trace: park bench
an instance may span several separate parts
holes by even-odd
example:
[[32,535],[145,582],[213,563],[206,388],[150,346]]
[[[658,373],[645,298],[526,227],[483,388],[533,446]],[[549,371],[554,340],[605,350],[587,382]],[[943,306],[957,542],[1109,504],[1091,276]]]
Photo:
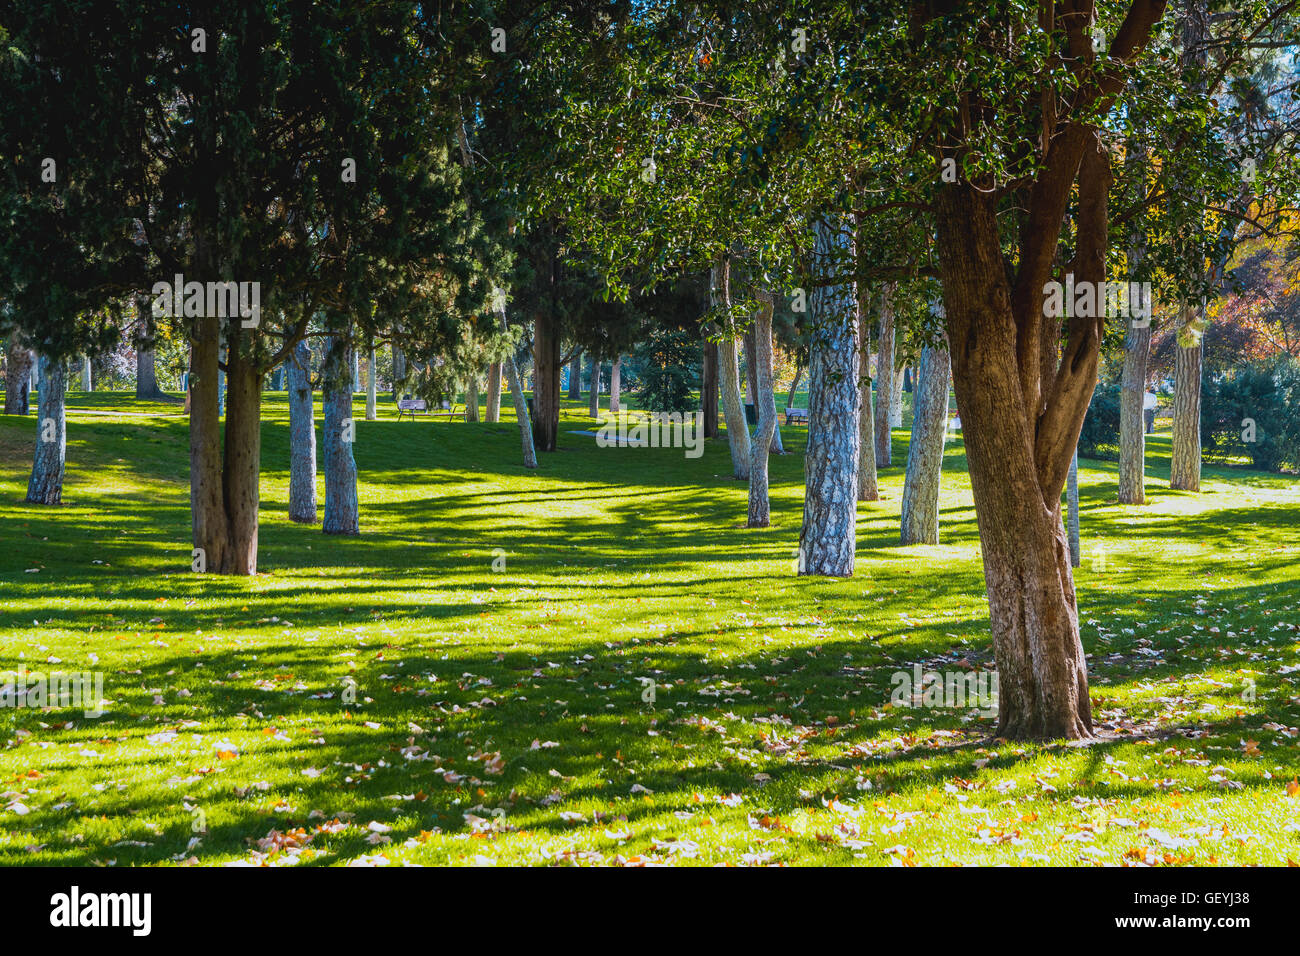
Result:
[[445,400],[441,402],[440,408],[433,413],[435,418],[439,415],[445,414],[451,420],[458,415],[464,415],[463,407],[458,403],[453,405],[450,401]]
[[427,402],[423,399],[402,398],[397,401],[398,415],[399,422],[404,414],[409,413],[413,421],[414,420],[416,411],[428,413],[428,409]]
[[807,425],[808,419],[808,410],[803,408],[788,407],[785,409],[786,415],[786,425],[788,426],[794,422],[802,422]]

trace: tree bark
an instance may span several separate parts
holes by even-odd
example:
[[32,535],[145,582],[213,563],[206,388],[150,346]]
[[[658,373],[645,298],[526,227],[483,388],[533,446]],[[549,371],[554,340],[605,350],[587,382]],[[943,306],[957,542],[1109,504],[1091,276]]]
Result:
[[67,371],[66,360],[52,359],[42,355],[39,359],[41,366],[41,387],[39,393],[37,424],[37,439],[26,501],[31,504],[60,505],[65,468],[66,442],[66,415],[65,398]]
[[534,333],[534,418],[532,424],[533,443],[537,451],[548,452],[555,451],[557,442],[560,400],[560,384],[561,366],[560,341],[554,318],[549,312],[541,311],[536,315]]
[[609,411],[616,415],[621,411],[620,399],[621,379],[621,355],[616,355],[614,362],[612,362],[609,393]]
[[351,380],[353,350],[344,333],[334,337],[326,355],[322,379],[324,421],[322,432],[325,499],[322,529],[325,534],[355,535],[359,533],[359,509],[356,466],[352,446],[355,439],[355,424],[352,418],[352,385],[356,383]]
[[751,332],[754,349],[753,365],[756,379],[752,392],[757,404],[758,423],[750,450],[748,527],[768,527],[770,523],[768,460],[777,417],[772,381],[772,335],[773,297],[769,291],[761,290],[757,294],[759,304]]
[[575,351],[570,362],[570,374],[569,387],[567,397],[570,400],[581,400],[581,374],[582,370],[581,359],[581,351]]
[[392,387],[394,402],[401,397],[400,391],[407,378],[407,364],[405,354],[399,346],[392,345],[392,360],[393,378]]
[[870,356],[871,352],[870,333],[871,321],[870,294],[866,284],[860,284],[857,289],[859,345],[859,386],[860,396],[857,501],[875,501],[879,498],[870,371]]
[[90,355],[83,355],[80,362],[81,380],[81,390],[85,392],[89,392],[93,391],[93,381]]
[[28,415],[30,410],[30,383],[31,373],[29,349],[13,336],[10,340],[6,359],[5,404],[4,411],[6,415]]
[[[800,574],[848,577],[853,574],[856,537],[857,470],[860,403],[855,283],[817,288],[812,293],[810,306],[809,420],[805,464],[805,499],[799,551]],[[812,268],[822,274],[835,274],[853,260],[853,240],[840,223],[821,218],[816,225]]]
[[502,366],[500,362],[494,362],[489,365],[486,399],[485,421],[489,423],[499,423],[500,417]]
[[601,383],[601,362],[593,353],[590,357],[589,396],[589,416],[597,419],[600,415],[600,408],[599,399]]
[[786,406],[787,408],[794,407],[797,391],[804,372],[804,366],[801,360],[796,360],[796,366],[795,375],[789,391]]
[[894,296],[897,285],[890,283],[885,285],[881,300],[881,310],[879,324],[880,331],[877,349],[876,398],[874,426],[875,460],[877,468],[889,467],[892,462],[892,431],[896,402],[899,406],[899,416],[901,425],[901,393],[896,395],[896,378],[901,386],[901,375],[897,375],[894,364],[895,342],[894,319]]
[[135,344],[136,350],[136,388],[135,395],[137,399],[154,400],[166,397],[158,386],[156,371],[156,355],[154,341],[155,330],[152,314],[152,304],[146,297],[136,297],[136,310],[139,317],[138,334]]
[[289,517],[292,521],[314,524],[318,518],[316,495],[316,440],[313,397],[310,378],[310,349],[306,342],[300,342],[287,362],[290,421],[290,462]]
[[939,544],[939,511],[938,504],[947,419],[950,364],[948,349],[926,347],[922,352],[914,394],[914,411],[901,510],[901,544]]
[[1186,306],[1183,325],[1178,334],[1175,362],[1175,392],[1170,485],[1171,489],[1193,491],[1200,491],[1201,457],[1200,414],[1202,381],[1203,343],[1195,306]]
[[1120,394],[1120,448],[1118,468],[1118,499],[1121,504],[1144,504],[1145,432],[1144,400],[1147,387],[1147,369],[1151,338],[1151,328],[1132,328],[1127,331]]
[[716,343],[706,339],[703,345],[703,355],[701,397],[701,409],[703,414],[704,434],[706,439],[717,438],[719,433],[718,380],[719,351]]
[[906,364],[901,367],[896,367],[893,372],[893,387],[889,396],[888,423],[890,428],[900,428],[903,423],[903,404],[902,399],[909,368]]
[[[739,374],[738,342],[733,332],[725,331],[718,347],[719,373],[723,411],[727,429],[727,435],[733,466],[733,477],[746,481],[749,476],[750,454],[750,439],[741,397]],[[710,289],[713,308],[722,313],[730,325],[730,273],[729,262],[725,255],[720,255],[712,268]]]

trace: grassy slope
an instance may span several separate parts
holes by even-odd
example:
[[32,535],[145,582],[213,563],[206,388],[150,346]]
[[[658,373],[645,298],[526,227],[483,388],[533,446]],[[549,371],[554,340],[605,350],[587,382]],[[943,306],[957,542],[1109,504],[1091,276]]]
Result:
[[[1149,446],[1150,506],[1119,508],[1112,464],[1082,464],[1084,563],[1077,576],[1098,713],[1119,738],[1085,749],[986,743],[990,722],[965,711],[890,708],[891,673],[916,663],[951,668],[990,662],[975,521],[959,442],[948,445],[939,547],[895,546],[907,433],[898,430],[882,503],[860,506],[858,575],[850,581],[799,579],[791,573],[800,517],[803,428],[784,431],[791,454],[773,461],[773,528],[744,530],[745,486],[730,479],[726,444],[714,441],[698,461],[668,449],[604,449],[566,430],[588,427],[576,404],[538,474],[520,468],[515,425],[383,421],[358,424],[363,536],[340,540],[286,521],[288,413],[283,394],[269,395],[263,447],[262,575],[244,581],[189,572],[186,424],[175,410],[114,395],[72,393],[66,506],[49,512],[22,505],[35,421],[0,416],[0,668],[102,669],[112,712],[92,720],[75,711],[0,710],[0,863],[341,862],[610,861],[864,863],[1283,862],[1300,858],[1300,798],[1286,795],[1298,768],[1297,630],[1300,488],[1293,479],[1210,470],[1201,496],[1166,491],[1168,439],[1157,435]],[[641,701],[644,676],[660,682],[654,706]],[[349,676],[358,687],[355,705],[339,700]]]

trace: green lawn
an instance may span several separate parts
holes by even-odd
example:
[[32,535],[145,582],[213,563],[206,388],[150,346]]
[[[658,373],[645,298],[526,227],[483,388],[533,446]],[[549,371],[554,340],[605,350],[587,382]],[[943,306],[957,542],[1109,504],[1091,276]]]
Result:
[[[882,474],[883,502],[859,507],[858,575],[842,582],[793,575],[802,496],[803,428],[783,429],[789,454],[772,462],[773,528],[744,529],[746,486],[730,479],[725,442],[690,461],[678,449],[596,448],[582,403],[571,403],[558,450],[533,474],[520,467],[516,426],[420,421],[357,423],[363,535],[341,540],[287,521],[288,427],[284,393],[269,393],[264,426],[260,575],[246,580],[190,573],[186,424],[178,409],[107,394],[72,393],[65,506],[46,510],[23,505],[35,420],[0,416],[0,670],[102,670],[109,712],[96,719],[73,710],[0,709],[0,864],[401,863],[1199,864],[1300,862],[1297,732],[1300,725],[1300,483],[1291,478],[1208,468],[1202,495],[1168,492],[1168,436],[1149,444],[1150,505],[1118,507],[1113,464],[1082,463],[1084,562],[1077,577],[1096,711],[1110,739],[1086,748],[989,742],[992,721],[966,710],[890,707],[893,672],[988,666],[991,652],[975,522],[960,441],[948,444],[939,547],[896,546],[907,432],[894,432],[894,466]],[[657,682],[654,704],[642,701],[644,677]]]

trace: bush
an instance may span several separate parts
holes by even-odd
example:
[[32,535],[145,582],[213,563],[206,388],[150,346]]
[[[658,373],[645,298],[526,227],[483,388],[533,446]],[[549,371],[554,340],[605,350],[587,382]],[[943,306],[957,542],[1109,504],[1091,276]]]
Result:
[[[1201,428],[1204,455],[1222,460],[1248,457],[1256,468],[1273,472],[1300,466],[1300,422],[1296,419],[1300,405],[1300,363],[1288,356],[1274,360],[1242,366],[1225,374],[1208,377],[1203,386]],[[1248,426],[1254,422],[1254,436],[1249,435]]]
[[697,409],[694,393],[700,386],[701,347],[698,336],[686,331],[667,328],[656,328],[651,331],[647,339],[637,350],[637,358],[640,364],[640,388],[637,394],[646,410],[662,412],[689,412]]
[[1120,436],[1120,388],[1118,384],[1103,384],[1098,385],[1092,397],[1079,440],[1078,451],[1080,456],[1096,459],[1118,460]]

